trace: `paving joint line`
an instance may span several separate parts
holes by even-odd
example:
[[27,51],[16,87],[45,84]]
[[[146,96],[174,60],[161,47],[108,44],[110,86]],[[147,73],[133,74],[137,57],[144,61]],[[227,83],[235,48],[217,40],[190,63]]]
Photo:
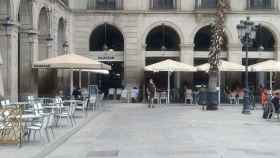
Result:
[[80,124],[76,126],[71,130],[69,131],[64,135],[55,140],[51,143],[49,144],[43,149],[38,153],[37,153],[30,158],[44,158],[51,154],[54,151],[60,146],[64,144],[70,138],[75,134],[81,130],[81,128],[85,127],[86,125],[95,119],[99,116],[105,111],[103,110],[101,111],[99,111],[95,114],[94,114],[88,118]]

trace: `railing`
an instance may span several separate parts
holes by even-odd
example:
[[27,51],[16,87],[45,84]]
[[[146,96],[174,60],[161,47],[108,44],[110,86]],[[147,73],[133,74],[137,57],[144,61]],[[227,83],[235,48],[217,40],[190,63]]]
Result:
[[88,0],[87,9],[92,10],[122,10],[123,8],[123,0]]
[[22,123],[22,118],[21,120],[22,112],[21,107],[17,106],[17,107],[10,108],[6,108],[0,107],[0,144],[16,144],[21,145],[22,143],[23,132]]
[[271,10],[275,8],[274,1],[275,0],[247,0],[247,9],[260,9],[267,10]]
[[172,10],[177,9],[177,0],[150,0],[150,9],[153,10]]
[[217,8],[217,0],[195,0],[195,8],[198,9],[213,9]]

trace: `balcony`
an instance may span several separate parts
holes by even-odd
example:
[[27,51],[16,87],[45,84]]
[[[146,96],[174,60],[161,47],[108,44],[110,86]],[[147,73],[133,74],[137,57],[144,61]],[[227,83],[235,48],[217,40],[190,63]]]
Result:
[[123,0],[88,0],[87,9],[92,10],[122,10],[123,8]]
[[195,9],[216,9],[217,7],[217,0],[195,0]]
[[150,9],[153,10],[173,10],[177,9],[177,0],[150,0]]
[[271,10],[275,9],[274,0],[247,0],[247,9],[250,10]]

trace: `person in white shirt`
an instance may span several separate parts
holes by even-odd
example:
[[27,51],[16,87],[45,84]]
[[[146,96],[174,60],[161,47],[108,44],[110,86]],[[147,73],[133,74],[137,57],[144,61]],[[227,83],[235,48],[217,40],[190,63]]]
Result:
[[139,93],[139,89],[136,87],[134,87],[131,91],[131,95],[132,103],[138,102],[137,101],[137,100]]

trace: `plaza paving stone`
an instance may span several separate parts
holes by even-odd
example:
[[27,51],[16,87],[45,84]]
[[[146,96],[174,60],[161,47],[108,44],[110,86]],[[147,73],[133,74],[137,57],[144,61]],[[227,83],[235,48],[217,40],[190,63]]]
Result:
[[241,114],[241,106],[223,106],[217,111],[202,111],[200,107],[196,106],[168,105],[160,105],[153,109],[148,109],[146,105],[142,104],[121,104],[115,103],[109,104],[109,108],[97,118],[93,120],[57,149],[47,156],[47,158],[91,158],[106,157],[113,158],[117,157],[124,158],[237,158],[279,158],[280,154],[279,150],[280,146],[280,121],[274,120],[268,121],[261,118],[262,110],[254,110],[251,115],[245,115]]
[[32,158],[34,157],[39,158],[37,155],[49,148],[62,141],[61,139],[65,136],[65,137],[75,129],[79,125],[86,122],[92,118],[99,115],[100,112],[88,112],[86,117],[85,113],[79,111],[76,113],[76,117],[77,125],[73,127],[72,128],[68,121],[63,120],[63,121],[59,123],[59,127],[54,129],[55,137],[55,138],[50,134],[51,141],[48,143],[45,136],[43,130],[42,133],[42,138],[40,141],[40,137],[38,133],[37,134],[35,142],[33,139],[33,135],[31,135],[31,141],[29,142],[25,141],[25,142],[20,149],[17,145],[4,145],[0,144],[0,158]]

